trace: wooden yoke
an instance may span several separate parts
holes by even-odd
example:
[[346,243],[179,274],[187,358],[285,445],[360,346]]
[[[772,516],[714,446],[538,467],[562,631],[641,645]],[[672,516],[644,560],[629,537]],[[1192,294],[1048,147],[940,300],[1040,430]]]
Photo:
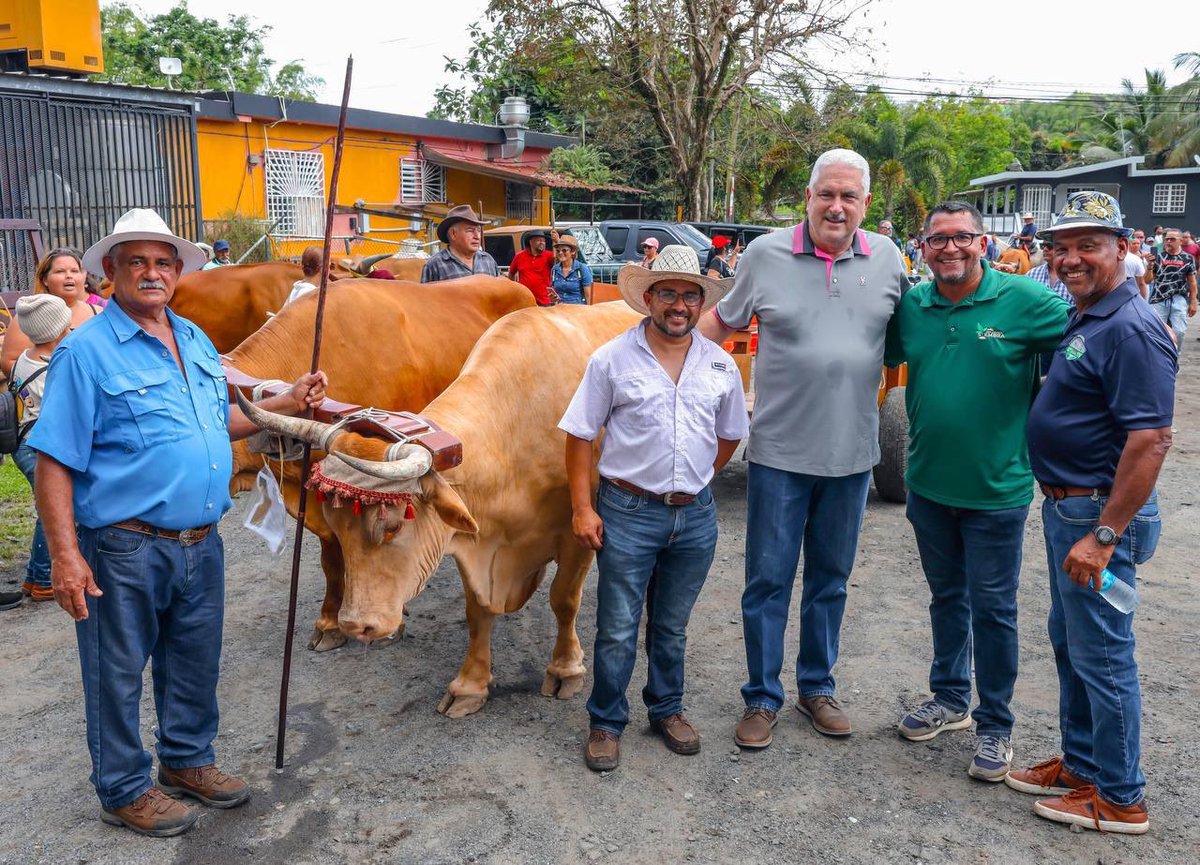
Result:
[[[462,443],[454,436],[418,414],[407,412],[393,412],[344,403],[326,397],[322,404],[313,411],[313,419],[323,423],[340,424],[343,429],[368,436],[387,436],[398,441],[410,441],[427,449],[431,453],[433,469],[442,471],[458,466],[462,461]],[[231,404],[234,400],[234,388],[249,391],[265,382],[242,372],[222,358]],[[287,384],[266,384],[262,390],[262,396],[275,396],[287,392],[291,386]]]

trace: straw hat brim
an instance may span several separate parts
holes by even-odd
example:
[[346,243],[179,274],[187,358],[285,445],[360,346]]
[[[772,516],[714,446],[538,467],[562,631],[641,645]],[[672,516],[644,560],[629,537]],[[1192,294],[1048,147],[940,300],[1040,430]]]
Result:
[[109,235],[91,246],[83,255],[82,263],[85,270],[98,276],[104,274],[102,262],[103,258],[109,255],[112,248],[121,243],[142,240],[166,243],[176,248],[178,258],[183,262],[182,274],[200,269],[208,260],[204,251],[196,244],[173,235],[150,231],[130,231]]
[[717,279],[684,271],[651,270],[636,264],[628,264],[618,272],[618,288],[625,302],[635,310],[643,314],[649,314],[649,310],[643,299],[643,293],[657,283],[669,280],[682,280],[700,287],[704,292],[704,301],[700,311],[706,311],[717,304],[721,299],[733,287],[734,279]]

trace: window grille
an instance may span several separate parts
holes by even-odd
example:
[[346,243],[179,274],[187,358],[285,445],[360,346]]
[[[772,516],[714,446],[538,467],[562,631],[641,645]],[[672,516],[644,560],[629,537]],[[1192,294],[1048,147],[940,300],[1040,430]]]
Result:
[[1152,209],[1153,214],[1181,214],[1185,213],[1186,194],[1187,188],[1185,183],[1160,183],[1153,186]]
[[532,220],[533,214],[534,189],[533,185],[506,181],[505,186],[506,210],[506,219],[530,222]]
[[410,204],[433,203],[446,203],[445,187],[445,167],[417,158],[401,158],[401,203]]
[[1032,212],[1034,216],[1034,223],[1040,228],[1044,228],[1050,225],[1052,214],[1051,200],[1052,196],[1052,188],[1048,185],[1030,185],[1023,188],[1023,198],[1022,213]]
[[296,237],[322,237],[324,232],[325,186],[323,153],[317,152],[304,152],[268,149],[265,153],[265,172],[268,220],[276,224],[274,231],[277,235]]

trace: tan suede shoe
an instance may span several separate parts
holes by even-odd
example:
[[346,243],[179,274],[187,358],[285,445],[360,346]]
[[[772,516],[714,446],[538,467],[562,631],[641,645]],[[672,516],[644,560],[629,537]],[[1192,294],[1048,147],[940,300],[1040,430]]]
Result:
[[198,819],[198,813],[193,809],[167,795],[157,788],[152,787],[133,801],[113,810],[101,809],[101,819],[105,824],[123,826],[143,835],[155,837],[168,837],[178,835],[188,830]]
[[204,766],[179,769],[171,769],[160,764],[158,778],[159,787],[167,793],[191,796],[212,807],[226,809],[235,807],[249,800],[250,790],[242,779],[223,773],[212,763]]

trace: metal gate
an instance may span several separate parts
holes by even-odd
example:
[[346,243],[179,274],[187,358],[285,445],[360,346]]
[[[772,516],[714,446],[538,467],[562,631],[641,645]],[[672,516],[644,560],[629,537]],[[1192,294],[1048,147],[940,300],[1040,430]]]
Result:
[[[63,245],[83,250],[110,231],[118,217],[132,207],[154,208],[181,237],[199,237],[199,212],[194,118],[189,110],[170,106],[104,102],[47,95],[38,96],[0,92],[0,218],[32,219],[42,225],[46,249]],[[3,256],[0,265],[21,268],[23,273],[0,272],[0,284],[27,285],[33,275],[17,257]]]

